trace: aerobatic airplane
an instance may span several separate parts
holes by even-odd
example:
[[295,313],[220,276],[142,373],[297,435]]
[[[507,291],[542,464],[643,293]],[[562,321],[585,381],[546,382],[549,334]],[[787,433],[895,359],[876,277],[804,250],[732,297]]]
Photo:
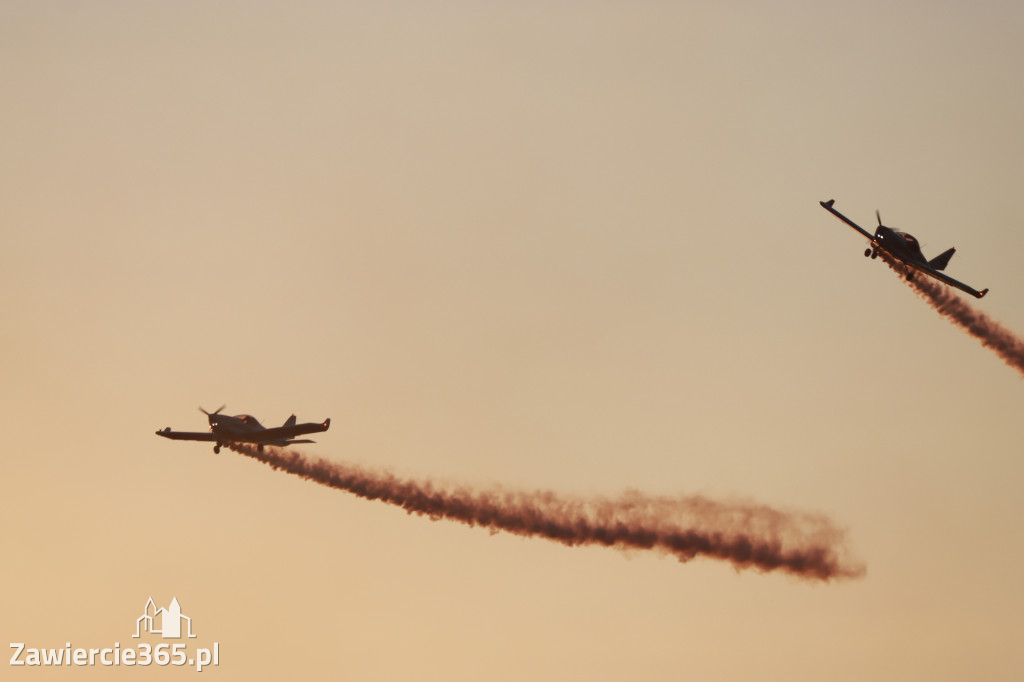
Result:
[[880,251],[887,254],[904,265],[907,279],[913,279],[914,270],[921,272],[951,286],[959,289],[979,299],[986,295],[988,288],[979,291],[941,272],[945,268],[956,249],[951,248],[931,260],[926,260],[915,237],[907,233],[883,225],[877,210],[878,227],[873,235],[833,208],[834,200],[819,202],[821,206],[868,239],[872,244],[863,254],[875,259]]
[[160,436],[175,440],[185,440],[215,442],[214,453],[219,453],[222,446],[238,443],[256,444],[258,450],[262,451],[264,445],[283,446],[300,443],[312,443],[316,441],[305,439],[295,439],[296,436],[327,431],[330,425],[330,418],[321,423],[313,423],[297,424],[295,415],[290,416],[281,427],[266,428],[250,415],[227,416],[219,413],[227,406],[223,405],[215,411],[211,413],[200,407],[200,411],[207,415],[211,432],[190,432],[172,431],[170,427],[154,432]]

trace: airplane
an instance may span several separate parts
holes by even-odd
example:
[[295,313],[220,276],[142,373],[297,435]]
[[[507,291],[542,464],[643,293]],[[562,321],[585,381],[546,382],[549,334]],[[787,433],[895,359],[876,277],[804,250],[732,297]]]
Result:
[[819,202],[821,206],[871,241],[871,247],[865,250],[864,255],[873,259],[877,257],[880,251],[901,262],[906,268],[905,273],[908,280],[912,280],[916,270],[980,299],[988,293],[989,288],[979,291],[941,272],[945,268],[956,249],[951,248],[931,260],[926,260],[915,237],[907,233],[884,226],[881,221],[880,213],[876,211],[878,227],[873,235],[833,208],[834,200]]
[[282,446],[294,444],[316,442],[308,439],[296,439],[295,436],[327,431],[330,425],[330,418],[321,423],[313,423],[297,424],[295,415],[290,416],[281,427],[264,428],[256,418],[246,414],[231,416],[220,414],[227,405],[223,405],[212,413],[199,406],[200,411],[207,415],[211,432],[194,432],[172,431],[170,427],[156,431],[156,435],[175,440],[185,440],[215,442],[213,453],[218,454],[222,446],[238,443],[255,444],[260,452],[265,445]]

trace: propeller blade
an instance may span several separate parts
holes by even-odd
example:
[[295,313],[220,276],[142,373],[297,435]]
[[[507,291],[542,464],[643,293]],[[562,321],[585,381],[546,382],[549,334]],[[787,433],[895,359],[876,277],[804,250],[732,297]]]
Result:
[[226,406],[226,404],[224,404],[212,413],[205,410],[201,405],[198,409],[204,414],[208,416],[218,415]]
[[878,223],[879,227],[883,226],[882,223],[880,216],[880,211],[876,209],[876,216]]

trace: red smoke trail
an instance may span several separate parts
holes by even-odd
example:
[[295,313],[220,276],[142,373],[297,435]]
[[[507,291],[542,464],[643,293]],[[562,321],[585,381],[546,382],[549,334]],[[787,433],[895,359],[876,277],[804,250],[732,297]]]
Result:
[[[1001,325],[973,307],[963,298],[948,287],[921,273],[916,273],[913,279],[907,279],[909,285],[941,315],[947,318],[979,340],[1013,368],[1024,376],[1024,341]],[[905,268],[886,253],[880,251],[879,255],[892,269],[906,277]]]
[[842,546],[843,532],[821,515],[783,513],[761,505],[717,503],[702,497],[679,498],[651,497],[632,491],[616,499],[594,498],[565,498],[550,492],[527,492],[441,487],[427,481],[402,480],[389,473],[373,472],[359,467],[306,456],[297,451],[266,448],[261,452],[254,447],[238,444],[231,449],[283,471],[372,500],[380,500],[434,520],[444,519],[528,537],[543,537],[569,546],[602,545],[623,549],[654,550],[672,554],[684,563],[698,555],[728,561],[737,569],[755,568],[761,571],[784,571],[800,578],[822,580],[863,577],[865,566],[847,560]]

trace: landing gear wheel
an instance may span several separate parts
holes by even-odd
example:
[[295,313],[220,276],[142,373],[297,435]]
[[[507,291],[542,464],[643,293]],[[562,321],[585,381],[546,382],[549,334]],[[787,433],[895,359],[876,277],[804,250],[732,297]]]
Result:
[[877,251],[872,251],[871,256],[872,259],[876,259],[878,255]]
[[214,446],[213,450],[214,454],[219,454],[221,449],[221,448],[220,444],[218,444]]
[[872,251],[870,248],[865,250],[864,255],[866,257],[872,256]]

